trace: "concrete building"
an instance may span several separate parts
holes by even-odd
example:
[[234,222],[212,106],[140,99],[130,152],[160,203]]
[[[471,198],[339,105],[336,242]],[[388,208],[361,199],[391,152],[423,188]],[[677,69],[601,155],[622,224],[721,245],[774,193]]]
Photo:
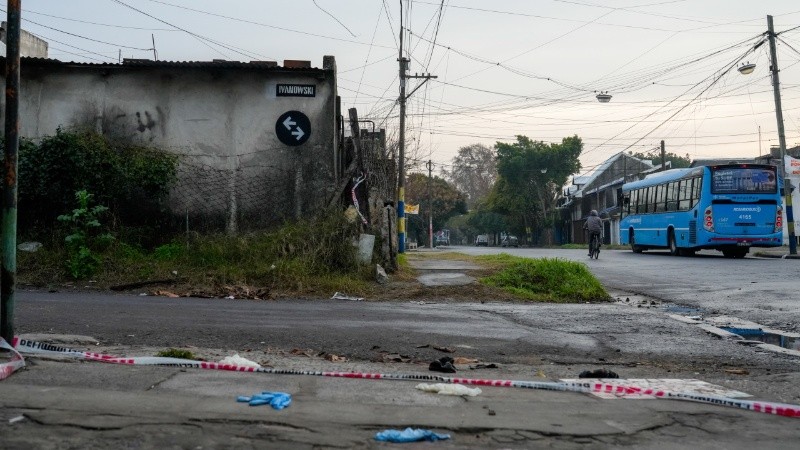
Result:
[[188,222],[209,224],[232,231],[303,216],[328,204],[342,175],[340,119],[334,56],[325,56],[322,68],[312,68],[309,61],[286,60],[282,66],[270,61],[233,62],[229,61],[193,62],[175,62],[144,60],[126,60],[122,63],[76,63],[24,57],[21,64],[20,136],[35,139],[54,134],[58,127],[95,130],[115,141],[152,146],[180,156],[179,179],[170,196],[170,209]]
[[[21,30],[20,35],[20,56],[23,57],[48,58],[48,43],[40,38],[24,30]],[[0,52],[4,57],[6,54],[6,38],[7,22],[3,21],[0,25],[0,40],[2,43],[0,46]]]
[[561,206],[561,226],[559,231],[562,243],[586,243],[587,241],[583,228],[586,218],[592,210],[597,210],[601,217],[605,219],[604,225],[603,242],[607,244],[619,244],[620,201],[622,185],[626,182],[638,180],[650,172],[662,170],[660,166],[654,167],[650,161],[639,159],[620,151],[602,163],[591,175],[573,178],[573,184],[565,189],[564,196],[564,201]]

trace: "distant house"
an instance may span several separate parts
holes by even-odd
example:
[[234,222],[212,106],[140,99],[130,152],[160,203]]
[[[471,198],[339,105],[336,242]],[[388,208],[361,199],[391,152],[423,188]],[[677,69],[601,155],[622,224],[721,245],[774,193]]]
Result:
[[565,189],[563,202],[560,207],[561,211],[561,225],[558,230],[561,237],[561,243],[587,243],[583,226],[592,209],[597,210],[600,216],[605,219],[604,244],[619,244],[620,203],[621,191],[623,183],[637,180],[652,172],[661,171],[661,166],[654,167],[650,161],[636,158],[623,152],[614,155],[601,164],[591,175],[573,178],[573,184]]

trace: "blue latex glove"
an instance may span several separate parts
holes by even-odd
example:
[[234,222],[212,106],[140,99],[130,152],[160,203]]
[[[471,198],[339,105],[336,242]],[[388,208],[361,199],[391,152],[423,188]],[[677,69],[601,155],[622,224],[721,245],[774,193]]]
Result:
[[260,394],[257,394],[250,397],[246,396],[241,396],[237,397],[237,402],[246,402],[251,406],[256,406],[268,404],[278,411],[290,405],[291,401],[291,395],[287,393],[265,391]]
[[376,433],[375,440],[380,441],[398,443],[403,443],[421,441],[425,440],[430,441],[444,440],[450,438],[450,434],[439,434],[430,430],[418,429],[413,429],[409,427],[404,430],[386,430]]

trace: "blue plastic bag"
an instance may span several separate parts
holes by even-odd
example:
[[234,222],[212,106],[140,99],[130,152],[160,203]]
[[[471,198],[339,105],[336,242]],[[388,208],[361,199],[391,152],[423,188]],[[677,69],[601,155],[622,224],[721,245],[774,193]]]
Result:
[[424,440],[431,441],[450,439],[450,434],[439,434],[430,430],[418,429],[413,429],[409,427],[404,430],[391,430],[391,429],[376,433],[375,440],[380,441],[398,443],[402,443],[422,441]]
[[273,392],[265,391],[260,394],[257,394],[250,397],[246,396],[241,396],[237,397],[237,402],[245,402],[252,406],[256,406],[268,404],[278,411],[290,405],[291,401],[291,394],[280,392]]

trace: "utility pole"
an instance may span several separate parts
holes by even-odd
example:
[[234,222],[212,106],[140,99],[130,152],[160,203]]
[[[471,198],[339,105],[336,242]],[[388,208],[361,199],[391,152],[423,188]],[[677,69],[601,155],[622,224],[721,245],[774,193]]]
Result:
[[11,344],[14,336],[14,312],[16,275],[17,203],[17,171],[19,140],[19,116],[20,50],[21,0],[9,0],[7,3],[6,58],[5,121],[4,180],[2,194],[2,215],[0,228],[2,236],[2,266],[0,270],[0,336]]
[[[399,99],[400,106],[398,179],[398,253],[405,253],[405,247],[406,226],[405,209],[405,128],[406,100],[420,87],[430,79],[438,77],[427,74],[407,75],[409,59],[403,56],[403,38],[404,30],[402,21],[403,11],[402,13],[403,0],[400,0],[400,20],[399,55],[398,59],[399,65],[400,94]],[[416,86],[410,93],[406,94],[406,80],[410,78],[418,78],[423,79],[422,83]]]
[[662,172],[666,170],[665,167],[665,141],[661,140],[660,144],[661,154],[661,162]]
[[431,159],[426,164],[429,172],[428,187],[429,213],[429,228],[428,232],[429,238],[429,248],[433,250],[433,230],[432,219],[433,215],[432,198],[432,167],[433,165]]
[[785,212],[786,216],[789,241],[789,249],[791,255],[797,255],[797,245],[793,215],[791,185],[786,175],[785,164],[786,143],[779,85],[779,72],[776,52],[775,35],[773,24],[773,16],[767,15],[768,29],[768,36],[770,48],[772,80],[779,138],[780,156],[780,172],[783,179],[783,186],[785,198]]

